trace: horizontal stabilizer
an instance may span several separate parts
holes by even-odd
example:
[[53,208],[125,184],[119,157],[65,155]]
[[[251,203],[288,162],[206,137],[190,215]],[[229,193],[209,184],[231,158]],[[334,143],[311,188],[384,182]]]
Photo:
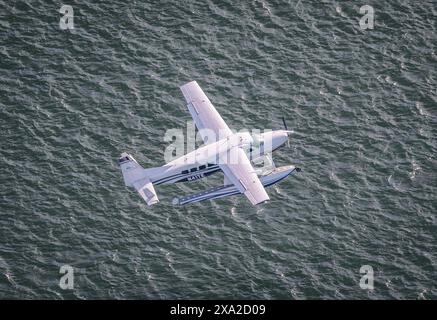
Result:
[[147,177],[143,179],[135,182],[132,184],[141,196],[147,203],[150,206],[158,202],[159,202],[158,198],[153,185]]

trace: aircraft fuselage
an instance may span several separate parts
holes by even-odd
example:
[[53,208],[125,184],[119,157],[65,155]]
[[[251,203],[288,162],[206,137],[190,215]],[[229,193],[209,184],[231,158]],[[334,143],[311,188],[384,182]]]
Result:
[[220,170],[220,164],[227,152],[234,147],[244,147],[250,160],[255,160],[262,156],[275,150],[285,143],[288,138],[287,132],[283,130],[265,132],[255,137],[251,136],[248,132],[237,133],[213,143],[208,144],[201,147],[160,167],[145,169],[150,180],[154,184],[167,184],[198,180],[215,173]]

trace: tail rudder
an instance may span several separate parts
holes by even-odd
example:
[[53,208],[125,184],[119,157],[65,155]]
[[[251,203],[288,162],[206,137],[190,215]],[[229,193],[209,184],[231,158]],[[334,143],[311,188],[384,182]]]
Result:
[[158,198],[153,185],[149,178],[147,176],[147,170],[142,167],[132,156],[126,153],[122,153],[118,161],[120,168],[122,172],[124,181],[126,186],[134,187],[145,201],[146,201],[148,205],[152,205],[159,202]]
[[137,180],[142,179],[145,175],[144,168],[140,165],[138,163],[131,155],[124,152],[125,153],[122,153],[118,161],[121,170],[123,175],[124,181],[126,186],[128,186],[132,187],[134,182]]

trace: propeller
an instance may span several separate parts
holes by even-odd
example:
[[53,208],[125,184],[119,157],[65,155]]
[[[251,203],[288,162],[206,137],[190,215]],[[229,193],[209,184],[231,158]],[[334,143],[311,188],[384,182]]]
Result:
[[282,120],[285,130],[288,131],[288,128],[286,123],[285,118],[286,117],[282,116]]
[[[282,116],[282,120],[285,130],[288,133],[286,134],[290,133],[294,133],[294,131],[290,130],[288,130],[288,127],[286,123],[285,118],[286,117]],[[302,170],[301,168],[297,167],[295,169],[296,172],[301,172]],[[290,143],[288,139],[287,140],[287,146],[290,147]]]
[[[286,123],[285,118],[286,117],[282,116],[282,120],[285,130],[288,133],[286,134],[290,133],[294,133],[293,132],[292,130],[288,130],[288,127]],[[287,147],[290,148],[290,143],[288,139],[287,140]]]

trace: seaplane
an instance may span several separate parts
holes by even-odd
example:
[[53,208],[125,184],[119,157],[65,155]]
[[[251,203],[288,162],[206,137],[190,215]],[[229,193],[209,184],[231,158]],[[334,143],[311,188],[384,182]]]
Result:
[[[195,181],[222,171],[225,180],[222,185],[195,194],[174,198],[172,202],[175,205],[183,205],[235,195],[244,194],[252,205],[258,205],[270,200],[265,188],[274,185],[300,169],[292,165],[276,167],[272,159],[272,153],[288,141],[288,135],[293,132],[288,129],[283,117],[284,130],[272,130],[257,134],[251,134],[247,132],[233,132],[227,125],[196,81],[192,81],[180,87],[187,104],[187,108],[204,143],[203,145],[196,149],[159,167],[143,168],[130,154],[123,152],[118,160],[123,177],[126,186],[134,188],[150,207],[160,201],[155,190],[155,185]],[[257,167],[260,163],[264,163],[261,168]]]

